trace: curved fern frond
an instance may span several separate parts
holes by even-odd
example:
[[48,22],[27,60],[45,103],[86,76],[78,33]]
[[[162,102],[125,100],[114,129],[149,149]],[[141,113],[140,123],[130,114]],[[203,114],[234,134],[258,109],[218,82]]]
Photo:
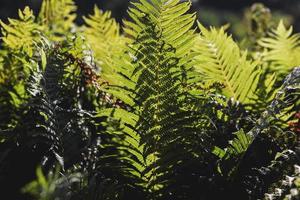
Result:
[[285,74],[295,67],[300,65],[300,34],[293,34],[293,28],[289,27],[288,29],[284,26],[283,21],[280,21],[276,29],[269,32],[268,36],[258,41],[258,44],[266,50],[261,53],[264,61],[270,62],[269,68],[274,71],[278,72],[280,74]]
[[112,17],[111,19],[111,14],[109,11],[105,12],[101,11],[96,5],[94,8],[94,14],[87,17],[83,17],[84,21],[85,21],[86,25],[83,29],[83,34],[85,37],[87,42],[90,46],[93,51],[97,64],[101,67],[101,77],[106,81],[113,85],[118,84],[114,78],[115,74],[114,68],[115,64],[114,60],[119,58],[120,54],[124,47],[125,41],[124,37],[120,35],[119,25],[117,23]]
[[195,48],[196,55],[194,66],[199,73],[202,74],[205,80],[218,82],[224,85],[222,92],[228,97],[233,97],[237,101],[248,103],[256,99],[255,93],[260,75],[260,70],[256,62],[247,59],[247,52],[242,52],[232,38],[226,34],[223,28],[219,30],[212,28],[208,30],[199,23],[198,23],[201,34],[198,38]]

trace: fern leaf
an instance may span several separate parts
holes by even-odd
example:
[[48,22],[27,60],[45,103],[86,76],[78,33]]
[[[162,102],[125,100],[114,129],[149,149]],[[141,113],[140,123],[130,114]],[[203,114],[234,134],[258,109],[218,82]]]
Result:
[[237,156],[244,153],[249,147],[252,141],[251,142],[251,137],[244,132],[243,129],[242,129],[235,133],[234,132],[235,138],[229,142],[229,146],[227,147],[225,151],[217,147],[214,148],[213,153],[222,159],[228,159],[233,156]]
[[55,41],[60,41],[65,38],[64,36],[71,31],[71,30],[75,25],[74,26],[74,21],[76,18],[76,9],[77,9],[73,0],[44,0],[42,4],[40,12],[38,18],[38,22],[42,25],[43,25],[46,31],[47,36]]
[[[37,138],[41,138],[37,141],[46,143],[43,145],[48,145],[50,155],[54,158],[64,167],[64,162],[62,157],[60,156],[61,152],[61,134],[59,130],[59,123],[57,117],[57,103],[58,77],[59,69],[53,66],[48,66],[54,63],[47,62],[48,67],[45,69],[45,73],[42,72],[39,65],[36,63],[30,63],[36,66],[31,66],[32,74],[29,78],[27,89],[31,97],[29,105],[29,110],[24,117],[26,122],[26,128],[28,132],[28,136],[32,139]],[[49,159],[45,154],[45,162]]]
[[[231,159],[238,163],[236,167],[230,170],[229,174],[238,169],[239,163],[241,161],[245,154],[259,134],[269,126],[270,126],[271,121],[279,115],[284,111],[285,107],[287,107],[291,104],[290,100],[286,99],[289,95],[291,95],[289,90],[299,90],[300,86],[300,68],[295,68],[292,73],[291,73],[286,77],[281,89],[277,92],[274,98],[270,104],[257,121],[255,126],[247,133],[240,131],[236,133],[236,137],[233,140],[229,141],[229,145],[226,149],[222,149],[218,147],[214,147],[213,152],[218,157],[222,160],[226,160]],[[300,94],[296,93],[297,98]]]
[[35,23],[35,16],[33,15],[33,11],[28,7],[26,7],[23,11],[19,10],[19,20],[15,19],[9,19],[9,24],[5,24],[4,22],[0,21],[0,24],[2,28],[2,33],[3,37],[1,38],[5,46],[10,49],[17,52],[25,52],[28,56],[32,57],[34,50],[34,46],[35,42],[37,42],[39,38],[39,32],[42,30],[39,25]]
[[199,29],[201,30],[201,34],[197,42],[195,49],[197,55],[195,59],[195,67],[198,72],[203,75],[204,79],[208,81],[216,81],[224,85],[223,93],[228,97],[233,97],[237,101],[247,103],[256,98],[255,92],[256,90],[260,74],[260,70],[255,62],[248,60],[246,52],[242,52],[232,38],[226,34],[223,28],[219,30],[214,29],[208,30],[199,23]]
[[86,25],[83,29],[83,34],[85,37],[87,42],[93,50],[94,55],[96,59],[97,63],[101,68],[101,77],[105,80],[111,84],[115,85],[118,83],[114,77],[115,76],[115,72],[114,68],[115,64],[114,60],[117,59],[124,47],[125,40],[120,34],[119,26],[115,20],[111,18],[111,12],[104,12],[96,6],[94,8],[94,14],[87,17],[83,17],[84,21],[85,21]]
[[[174,156],[171,151],[178,145],[190,144],[191,138],[198,137],[196,133],[198,129],[193,126],[194,120],[200,123],[203,118],[202,113],[190,111],[188,107],[184,107],[185,103],[183,103],[180,97],[184,96],[183,84],[184,80],[183,75],[189,67],[191,62],[189,56],[195,39],[194,30],[191,29],[194,23],[195,18],[195,14],[186,14],[192,4],[189,2],[181,2],[178,0],[155,0],[151,1],[141,0],[133,4],[133,7],[129,9],[129,14],[133,22],[125,21],[125,32],[129,37],[128,41],[129,45],[121,59],[116,63],[121,84],[116,87],[109,87],[108,90],[118,98],[127,102],[132,99],[130,104],[131,108],[130,111],[138,118],[132,127],[127,122],[126,116],[120,119],[121,124],[126,125],[123,129],[125,138],[121,144],[125,144],[122,148],[123,152],[128,152],[124,156],[131,159],[126,159],[131,166],[136,166],[129,171],[136,171],[142,177],[137,177],[139,185],[143,187],[145,191],[158,195],[160,190],[166,186],[168,181],[163,176],[170,176],[173,172],[170,168],[184,158],[184,153],[175,159],[170,158]],[[116,114],[112,113],[112,118],[119,120]],[[128,135],[133,136],[130,140],[126,139]],[[184,131],[186,138],[180,136]],[[143,167],[141,167],[141,158],[143,161]],[[183,151],[190,154],[189,150]],[[130,149],[133,146],[135,150]],[[139,145],[139,151],[136,151]]]
[[279,73],[280,74],[286,74],[292,69],[296,66],[300,65],[299,53],[300,47],[300,34],[293,34],[293,28],[291,27],[287,29],[284,25],[282,20],[280,21],[276,29],[274,29],[270,32],[268,36],[258,41],[258,44],[266,50],[262,54],[263,60],[270,63],[270,69]]

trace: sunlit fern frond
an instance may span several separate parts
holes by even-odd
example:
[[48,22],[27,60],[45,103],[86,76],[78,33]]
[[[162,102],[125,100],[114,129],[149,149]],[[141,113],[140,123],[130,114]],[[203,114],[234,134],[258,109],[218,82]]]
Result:
[[154,26],[154,30],[157,34],[157,37],[163,37],[166,43],[167,43],[176,49],[175,56],[182,57],[190,51],[191,44],[193,43],[195,38],[193,34],[195,32],[191,29],[195,22],[195,13],[187,13],[191,5],[191,1],[182,1],[179,6],[178,3],[181,1],[175,0],[168,1],[164,0],[156,0],[149,2],[144,0],[132,3],[135,7],[129,8],[129,14],[131,18],[136,22],[124,21],[124,30],[127,35],[131,38],[136,38],[140,37],[141,32],[145,31],[145,23],[143,23],[143,19],[147,18],[152,22]]
[[201,34],[198,38],[195,48],[196,55],[195,62],[195,67],[198,72],[203,75],[203,78],[208,81],[216,81],[224,85],[222,91],[224,95],[230,98],[233,97],[237,101],[244,103],[250,103],[257,98],[255,94],[260,74],[260,70],[256,62],[247,59],[247,52],[242,52],[239,48],[237,44],[233,41],[232,37],[227,34],[223,28],[219,29],[212,28],[209,30],[198,23]]
[[[190,65],[190,55],[195,37],[192,28],[195,18],[195,14],[186,14],[192,4],[188,2],[181,2],[177,0],[154,0],[150,2],[143,0],[133,3],[133,7],[128,10],[133,22],[126,21],[125,31],[131,40],[122,60],[117,63],[121,86],[109,87],[108,91],[130,106],[126,109],[114,109],[111,115],[123,125],[117,134],[125,135],[120,142],[122,159],[128,163],[126,170],[135,176],[138,184],[146,191],[153,194],[149,196],[170,195],[175,195],[175,188],[170,187],[165,192],[161,190],[170,183],[166,177],[173,176],[177,179],[182,179],[183,174],[171,169],[177,167],[184,171],[185,164],[175,165],[180,162],[187,162],[186,158],[195,159],[203,146],[198,147],[197,153],[192,151],[191,147],[200,141],[200,136],[206,132],[199,129],[208,123],[201,109],[188,104],[194,100],[186,96],[184,86],[186,71]],[[175,154],[176,149],[186,147],[180,154]]]
[[286,74],[290,71],[295,67],[300,65],[300,34],[293,34],[293,27],[286,28],[283,23],[283,21],[280,21],[277,27],[269,32],[268,36],[258,41],[258,44],[266,50],[262,52],[263,61],[270,62],[269,68],[279,74]]
[[9,24],[5,24],[2,20],[0,23],[2,30],[2,37],[3,45],[10,49],[10,50],[18,52],[22,51],[26,53],[27,55],[32,56],[34,51],[34,45],[37,41],[39,37],[39,34],[42,29],[39,25],[35,23],[35,16],[33,15],[33,11],[28,7],[26,7],[23,11],[19,10],[19,18],[21,19],[9,19]]
[[[167,51],[174,52],[176,59],[170,59],[170,62],[177,62],[184,68],[189,69],[191,56],[190,54],[195,38],[194,30],[190,30],[194,26],[195,14],[187,13],[191,5],[190,1],[181,2],[177,0],[173,1],[157,0],[150,2],[144,0],[132,3],[133,7],[129,8],[129,15],[133,21],[124,21],[124,31],[129,41],[127,52],[122,58],[116,61],[117,71],[121,76],[115,76],[121,85],[133,91],[141,71],[149,64],[152,58],[146,56],[154,50],[160,48],[165,48]],[[128,103],[132,104],[132,103],[125,93],[120,93],[121,99]],[[135,67],[142,58],[144,63],[137,67]],[[151,47],[150,45],[161,46],[159,47]],[[175,69],[180,71],[179,68]],[[124,78],[124,76],[129,78]]]
[[105,12],[101,11],[96,5],[94,8],[94,14],[87,17],[83,17],[86,24],[83,29],[83,34],[85,37],[87,42],[91,48],[95,57],[97,63],[101,68],[101,76],[103,79],[111,84],[118,84],[114,78],[115,70],[114,71],[115,64],[114,60],[119,58],[120,54],[124,47],[125,43],[125,39],[120,33],[119,26],[115,20],[111,18],[111,14],[109,11]]
[[63,40],[65,35],[69,34],[72,29],[75,25],[74,26],[74,21],[76,18],[76,13],[77,8],[74,1],[72,0],[44,0],[42,4],[38,19],[39,24],[43,25],[45,29],[45,33],[47,36],[55,41],[59,41]]

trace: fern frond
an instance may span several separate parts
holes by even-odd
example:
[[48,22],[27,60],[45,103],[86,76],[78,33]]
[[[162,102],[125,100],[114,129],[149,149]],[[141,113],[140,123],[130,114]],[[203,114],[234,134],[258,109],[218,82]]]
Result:
[[[42,72],[38,64],[35,63],[36,66],[30,68],[33,70],[32,74],[29,79],[27,89],[31,97],[29,104],[29,108],[28,112],[25,116],[24,119],[26,123],[27,135],[32,140],[37,140],[36,143],[42,142],[46,143],[43,145],[48,145],[50,155],[57,159],[62,166],[64,161],[61,156],[61,133],[59,129],[59,124],[57,116],[57,110],[59,83],[59,75],[57,74],[64,75],[60,71],[64,69],[59,70],[58,66],[52,65],[53,63],[48,62],[48,66],[45,70],[45,73]],[[45,156],[45,162],[49,159]]]
[[116,72],[115,72],[114,68],[115,64],[114,60],[118,58],[124,47],[125,43],[124,37],[120,35],[119,25],[117,23],[112,17],[111,19],[111,14],[109,11],[105,12],[101,11],[96,5],[94,8],[94,14],[87,17],[83,17],[84,21],[85,21],[86,25],[83,29],[83,34],[85,37],[87,42],[90,46],[93,51],[97,64],[101,67],[101,77],[106,81],[113,85],[118,84],[114,78]]
[[[186,159],[186,155],[195,158],[197,153],[192,153],[191,147],[199,138],[201,134],[196,134],[207,121],[202,112],[189,104],[193,99],[187,97],[184,87],[186,69],[190,66],[190,55],[195,37],[192,28],[196,15],[186,13],[191,6],[190,2],[181,2],[177,0],[155,0],[151,1],[139,0],[128,10],[133,22],[124,21],[126,25],[125,32],[130,38],[129,46],[122,60],[117,63],[120,80],[121,84],[115,87],[110,87],[108,91],[130,105],[130,115],[127,110],[119,119],[117,110],[111,114],[113,118],[119,120],[123,126],[122,131],[117,133],[126,135],[119,145],[122,147],[121,155],[126,152],[122,158],[132,166],[125,170],[133,171],[138,182],[147,192],[151,192],[150,196],[159,196],[162,189],[169,184],[165,177],[172,176],[184,176],[175,173],[172,167]],[[178,157],[171,152],[180,146],[184,147],[185,145],[189,146]],[[127,121],[134,116],[134,123]],[[166,191],[163,195],[171,195]],[[185,137],[181,137],[184,132]]]
[[[262,131],[269,127],[272,120],[276,119],[280,114],[287,107],[291,104],[289,97],[291,92],[290,90],[294,90],[298,91],[300,88],[300,68],[295,68],[294,71],[287,76],[281,89],[276,93],[275,97],[270,104],[257,121],[254,127],[247,133],[242,132],[238,132],[233,140],[229,142],[229,146],[223,150],[218,147],[213,148],[213,153],[218,156],[221,160],[225,160],[232,159],[239,164],[237,164],[237,168],[238,167],[242,159],[254,141]],[[296,96],[300,96],[299,95],[296,91]]]
[[37,24],[35,22],[35,16],[33,15],[33,11],[28,7],[26,7],[23,11],[19,10],[19,20],[15,19],[9,19],[9,24],[6,24],[0,20],[0,24],[2,29],[2,38],[1,38],[5,46],[13,51],[20,52],[25,52],[28,56],[32,57],[34,50],[34,45],[36,41],[37,43],[39,38],[39,34],[42,30],[41,27]]
[[248,103],[256,99],[255,91],[256,91],[259,78],[261,73],[257,63],[247,59],[247,52],[242,52],[232,38],[226,34],[223,28],[219,30],[212,28],[208,30],[199,23],[198,24],[201,34],[198,38],[195,48],[196,55],[195,60],[195,67],[198,72],[203,75],[204,79],[208,81],[217,81],[223,84],[226,87],[221,91],[228,97],[233,97],[237,101]]
[[40,12],[38,18],[38,23],[45,27],[46,34],[48,37],[55,41],[60,41],[64,39],[66,34],[70,33],[71,29],[74,28],[74,21],[76,18],[76,13],[77,8],[73,0],[44,0],[42,4]]
[[129,16],[133,19],[135,23],[124,21],[125,28],[124,30],[130,38],[136,38],[140,37],[141,32],[146,30],[145,24],[143,20],[147,18],[149,20],[153,23],[154,27],[153,27],[158,37],[164,38],[165,42],[173,47],[176,51],[176,56],[181,57],[189,52],[190,48],[193,43],[195,38],[193,34],[194,30],[189,30],[193,27],[195,20],[195,14],[186,13],[189,9],[192,3],[189,1],[179,3],[179,0],[173,0],[169,1],[165,0],[156,0],[149,2],[142,0],[136,3],[132,3],[135,7],[129,9]]
[[232,156],[236,156],[243,153],[248,149],[250,144],[251,144],[251,137],[244,132],[243,129],[242,129],[235,133],[234,132],[235,137],[233,140],[229,141],[229,145],[226,149],[225,151],[217,147],[214,148],[213,153],[214,154],[218,156],[220,158],[226,160],[230,158]]
[[300,58],[299,54],[300,46],[300,34],[293,34],[293,28],[289,27],[288,29],[284,26],[283,21],[280,21],[276,29],[269,32],[268,36],[258,41],[258,44],[266,50],[262,54],[263,60],[270,63],[269,68],[274,71],[280,74],[286,74],[295,67],[300,65]]
[[[179,65],[181,65],[188,69],[191,63],[190,61],[191,57],[186,55],[190,54],[195,39],[194,30],[190,30],[194,23],[195,18],[195,14],[186,13],[189,9],[191,5],[191,2],[181,2],[178,0],[165,1],[167,0],[156,0],[152,2],[148,2],[143,0],[132,4],[134,6],[128,10],[129,14],[133,21],[134,22],[124,21],[125,26],[124,30],[130,41],[128,46],[131,47],[127,50],[127,54],[124,55],[116,62],[117,72],[122,75],[114,77],[119,80],[120,86],[128,87],[129,90],[134,90],[135,84],[140,75],[138,72],[146,68],[152,58],[147,58],[147,54],[158,48],[163,48],[170,52],[174,51],[176,58],[170,60],[167,62],[178,62],[175,60],[179,59]],[[138,67],[135,66],[141,58],[145,62]],[[149,48],[148,53],[144,48]],[[152,40],[147,41],[150,37]],[[146,46],[140,45],[143,43]],[[132,97],[136,95],[133,93]],[[146,33],[147,30],[150,33]]]

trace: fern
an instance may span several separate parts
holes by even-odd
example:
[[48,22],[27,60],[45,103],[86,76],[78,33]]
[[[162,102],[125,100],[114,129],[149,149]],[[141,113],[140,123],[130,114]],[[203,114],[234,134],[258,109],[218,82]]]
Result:
[[[172,151],[177,147],[187,145],[197,141],[201,134],[197,132],[203,124],[207,124],[207,120],[200,111],[188,105],[188,98],[184,88],[181,84],[185,82],[185,69],[190,63],[188,56],[195,37],[191,28],[195,18],[195,14],[185,14],[190,6],[189,2],[181,3],[177,0],[168,1],[158,0],[153,2],[141,1],[133,4],[134,6],[128,11],[134,22],[126,22],[126,32],[132,39],[128,52],[124,57],[126,66],[120,64],[119,72],[122,85],[115,87],[111,87],[108,91],[130,105],[129,111],[114,109],[111,115],[122,123],[121,134],[125,134],[120,144],[122,148],[121,155],[125,155],[123,159],[129,163],[128,171],[136,177],[138,185],[142,186],[146,192],[150,193],[148,198],[161,195],[171,195],[166,191],[162,191],[169,183],[165,177],[173,176],[181,176],[172,170],[180,160],[184,160],[187,155],[196,158],[189,147],[180,155],[173,155]],[[185,132],[185,139],[180,135]],[[192,127],[198,122],[198,127]],[[194,102],[191,97],[190,102]]]
[[4,43],[5,46],[11,50],[18,52],[25,52],[28,56],[32,56],[34,52],[34,45],[37,41],[38,43],[39,34],[42,29],[39,25],[35,23],[35,18],[33,14],[33,11],[28,7],[26,7],[23,11],[19,10],[19,16],[20,20],[13,19],[9,19],[9,24],[5,24],[4,22],[0,21],[0,24],[2,28],[2,38],[1,38]]
[[[29,104],[29,112],[25,115],[26,127],[29,129],[27,134],[30,134],[27,136],[35,138],[44,137],[50,142],[49,150],[56,157],[62,166],[64,165],[61,156],[61,151],[60,146],[62,134],[59,130],[59,122],[57,116],[57,105],[60,86],[59,81],[60,78],[59,73],[61,76],[64,68],[59,68],[58,62],[64,62],[61,60],[55,60],[56,58],[52,60],[48,60],[48,62],[42,64],[46,67],[44,73],[41,72],[39,66],[36,66],[33,72],[28,84],[28,90],[31,96]],[[36,126],[36,129],[31,128]],[[45,60],[42,62],[46,62]],[[49,158],[45,158],[46,160]]]
[[[25,79],[29,77],[30,71],[27,67],[27,62],[25,59],[21,60],[17,57],[13,50],[7,49],[3,51],[3,59],[1,64],[2,66],[1,72],[0,79],[2,79],[2,83],[0,85],[0,103],[1,101],[0,110],[0,129],[9,129],[15,127],[16,124],[19,117],[18,112],[22,106],[22,105],[27,98],[25,87],[26,80]],[[18,54],[28,58],[27,52],[24,54],[19,52]]]
[[42,4],[40,12],[38,17],[38,21],[45,29],[46,34],[47,36],[55,41],[60,41],[64,39],[64,35],[65,35],[70,32],[75,25],[74,26],[74,21],[76,18],[76,12],[75,14],[76,9],[77,9],[73,0],[44,0]]
[[[95,168],[91,162],[95,159],[89,150],[91,147],[96,154],[99,150],[94,148],[98,145],[99,136],[92,134],[91,130],[99,130],[92,123],[91,113],[82,109],[87,106],[92,109],[94,105],[91,101],[84,104],[80,102],[88,98],[90,91],[87,85],[85,85],[87,77],[81,67],[88,71],[86,64],[82,61],[73,63],[74,58],[64,52],[70,46],[57,46],[48,41],[44,41],[44,44],[41,44],[40,55],[31,59],[27,66],[31,71],[29,78],[26,85],[28,100],[21,104],[21,108],[19,109],[20,117],[16,126],[8,130],[6,135],[7,139],[1,146],[8,145],[12,142],[18,143],[23,148],[27,149],[31,152],[32,160],[36,159],[32,165],[30,170],[38,165],[42,165],[44,170],[47,171],[57,164],[61,165],[63,169],[81,168],[83,172],[87,168]],[[6,155],[1,155],[4,167],[11,162],[10,159],[11,152]],[[10,146],[8,152],[18,151],[18,147]],[[5,181],[12,172],[8,169],[8,176],[3,176]],[[96,94],[89,98],[97,98]],[[1,132],[1,137],[5,134]],[[85,162],[83,158],[87,159]]]
[[245,103],[249,103],[256,99],[255,91],[256,91],[261,71],[257,65],[257,63],[249,60],[246,52],[242,52],[232,38],[226,34],[223,28],[217,31],[214,27],[209,31],[200,24],[198,24],[201,34],[198,38],[195,48],[196,55],[195,60],[195,67],[198,72],[203,75],[204,79],[207,81],[217,81],[225,86],[222,91],[225,96],[232,97],[237,101]]
[[83,18],[86,24],[83,30],[83,34],[86,38],[87,42],[93,50],[97,63],[101,68],[101,76],[104,80],[109,82],[111,84],[117,84],[114,79],[115,72],[114,68],[115,64],[114,59],[118,59],[118,56],[121,52],[124,47],[124,38],[120,34],[119,26],[115,20],[111,18],[111,12],[104,12],[100,10],[96,5],[94,8],[94,14]]
[[270,32],[268,36],[258,41],[258,44],[266,50],[262,54],[263,60],[270,63],[269,68],[274,71],[278,73],[285,74],[295,67],[300,64],[299,56],[300,42],[299,38],[299,34],[293,34],[293,28],[291,27],[287,29],[284,25],[282,20],[280,21],[276,29],[274,29]]
[[23,11],[19,10],[19,19],[9,19],[8,25],[1,21],[0,22],[2,33],[1,41],[2,40],[0,76],[1,81],[0,90],[1,95],[0,100],[1,104],[0,125],[2,129],[9,129],[15,127],[18,119],[17,113],[21,106],[27,98],[25,87],[26,79],[30,76],[30,71],[27,64],[29,59],[33,57],[36,51],[36,45],[39,41],[41,37],[40,34],[42,29],[39,25],[35,23],[35,18],[32,11],[27,6]]
[[234,134],[236,138],[235,138],[229,142],[230,146],[225,149],[227,150],[223,150],[217,147],[213,150],[213,153],[217,155],[219,158],[224,159],[228,159],[232,156],[238,156],[238,155],[243,153],[248,149],[250,144],[251,144],[251,138],[249,135],[245,134],[243,130],[241,128],[241,130],[235,133]]
[[[236,138],[229,142],[230,146],[223,150],[218,147],[213,148],[213,153],[218,156],[222,160],[232,159],[237,160],[234,162],[240,163],[245,154],[248,150],[254,141],[263,130],[267,128],[274,117],[280,114],[284,107],[289,105],[290,103],[288,99],[284,99],[289,95],[289,91],[292,87],[295,91],[299,89],[299,81],[300,69],[296,67],[291,74],[287,76],[283,85],[281,89],[277,93],[274,99],[268,107],[266,111],[262,113],[261,117],[257,121],[256,125],[246,134],[241,130],[236,133]],[[237,170],[237,168],[231,169],[228,175],[231,176],[232,172]],[[235,167],[239,167],[238,163]]]
[[[0,52],[0,182],[8,186],[0,193],[12,199],[24,199],[18,191],[25,185],[23,191],[37,199],[147,199],[151,200],[180,199],[262,199],[265,193],[273,198],[296,198],[297,178],[293,179],[293,185],[280,184],[282,179],[285,184],[286,175],[296,176],[291,167],[299,162],[299,141],[296,122],[286,123],[299,107],[300,70],[296,68],[279,86],[284,74],[291,70],[298,61],[299,37],[281,24],[267,35],[264,31],[268,28],[257,12],[253,22],[259,25],[259,30],[254,30],[253,39],[261,37],[257,47],[254,40],[249,43],[249,51],[243,51],[224,27],[206,29],[199,23],[195,26],[196,13],[190,13],[191,1],[171,0],[133,0],[128,11],[129,20],[124,20],[122,28],[108,11],[104,12],[95,6],[93,14],[83,17],[85,24],[81,26],[74,24],[76,7],[73,0],[44,0],[37,20],[29,8],[19,12],[19,20],[11,20],[6,24],[1,22],[3,36]],[[12,179],[13,174],[18,176],[18,180]],[[259,4],[259,10],[267,11]]]

